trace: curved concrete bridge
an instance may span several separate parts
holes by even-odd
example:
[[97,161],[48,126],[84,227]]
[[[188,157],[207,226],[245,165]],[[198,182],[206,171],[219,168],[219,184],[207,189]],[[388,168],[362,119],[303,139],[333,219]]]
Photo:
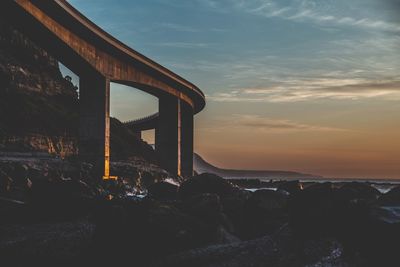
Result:
[[[110,120],[109,116],[110,102],[110,81],[134,87],[156,96],[159,100],[159,111],[156,121],[151,116],[147,119],[149,124],[156,123],[156,142],[157,149],[161,166],[174,175],[190,176],[193,172],[193,116],[205,107],[205,96],[196,86],[169,70],[125,45],[98,27],[64,0],[1,0],[0,6],[1,12],[11,23],[54,56],[61,62],[78,75],[80,79],[80,135],[79,154],[84,159],[94,162],[105,179],[110,178],[109,164],[110,160]],[[145,125],[146,118],[140,122]]]

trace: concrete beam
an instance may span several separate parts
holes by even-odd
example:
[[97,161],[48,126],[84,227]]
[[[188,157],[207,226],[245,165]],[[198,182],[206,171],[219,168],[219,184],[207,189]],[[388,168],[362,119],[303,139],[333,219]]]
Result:
[[[83,61],[98,72],[115,82],[132,86],[156,96],[167,94],[174,96],[192,105],[197,113],[203,109],[205,104],[204,94],[194,85],[160,65],[123,44],[99,28],[76,10],[64,0],[50,1],[16,0],[11,2],[16,6],[16,11],[23,14],[23,28],[29,31],[32,24],[39,24],[32,36],[45,42],[51,42],[50,52],[67,64],[67,67],[77,73],[83,67],[78,63]],[[48,36],[50,32],[53,38],[44,38],[40,36]],[[60,51],[59,47],[65,48]],[[75,57],[79,59],[70,60]]]
[[193,108],[189,105],[181,101],[181,175],[184,177],[193,177],[193,150],[194,128],[194,117]]
[[160,166],[169,172],[173,176],[181,175],[180,148],[180,135],[181,113],[180,109],[181,101],[177,98],[169,96],[165,96],[159,99],[159,122],[156,131],[155,137],[156,149],[159,159]]
[[103,76],[97,73],[92,73],[90,74],[86,74],[80,77],[80,96],[79,100],[80,106],[79,154],[82,160],[88,161],[94,163],[95,167],[95,172],[98,177],[110,177],[109,169],[110,155],[110,81]]

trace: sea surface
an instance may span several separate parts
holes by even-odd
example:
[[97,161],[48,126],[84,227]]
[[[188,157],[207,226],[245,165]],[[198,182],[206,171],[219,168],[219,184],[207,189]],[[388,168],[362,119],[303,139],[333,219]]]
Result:
[[[331,182],[339,186],[341,183],[352,182],[368,183],[379,191],[383,194],[387,193],[389,191],[393,188],[400,185],[400,180],[390,179],[378,179],[370,178],[372,179],[350,178],[346,179],[330,178],[326,178],[322,179],[321,178],[317,179],[300,179],[299,181],[304,184],[316,183]],[[224,177],[227,179],[258,179],[264,182],[274,182],[285,181],[286,179],[274,179],[262,177],[250,177],[252,178],[244,177]],[[262,189],[277,190],[277,187],[263,187],[261,188],[245,188],[248,190],[253,192]],[[286,181],[294,180],[298,180],[296,179],[288,179]]]

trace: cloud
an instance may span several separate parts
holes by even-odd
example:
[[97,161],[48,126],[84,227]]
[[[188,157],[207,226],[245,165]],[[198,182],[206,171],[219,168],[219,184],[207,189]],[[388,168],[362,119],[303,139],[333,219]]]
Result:
[[295,80],[288,80],[278,85],[269,87],[236,89],[223,93],[217,93],[207,96],[209,100],[220,102],[292,102],[316,100],[321,99],[346,100],[357,100],[371,98],[379,98],[389,100],[396,100],[400,99],[400,80],[384,81],[372,81],[361,79],[344,79],[319,78],[315,79]]
[[209,7],[222,12],[226,12],[226,10],[233,7],[234,10],[243,10],[248,13],[254,14],[270,18],[274,17],[286,20],[301,22],[311,22],[326,25],[345,26],[358,27],[367,29],[388,31],[395,32],[400,32],[400,24],[379,19],[372,17],[364,17],[348,16],[340,14],[332,14],[332,7],[327,6],[326,3],[322,4],[321,2],[305,0],[296,1],[292,1],[286,6],[282,6],[280,1],[264,0],[229,0],[221,1],[205,0],[204,3]]
[[248,131],[250,128],[257,131],[273,132],[277,132],[281,133],[283,132],[318,131],[350,131],[346,129],[316,125],[301,123],[286,119],[277,119],[265,117],[258,115],[239,114],[235,114],[231,117],[227,118],[222,118],[217,121],[217,127],[213,126],[212,128],[207,128],[207,130],[212,131],[223,131],[227,129],[227,128],[232,129]]
[[161,23],[161,27],[171,30],[183,32],[199,32],[199,30],[195,28],[184,25],[172,23]]
[[357,19],[348,17],[340,17],[329,15],[319,14],[318,12],[310,10],[303,10],[298,12],[293,15],[288,16],[284,14],[274,15],[274,11],[272,12],[266,13],[263,15],[270,16],[279,16],[284,19],[299,21],[306,20],[310,20],[316,23],[328,24],[349,26],[366,28],[367,29],[383,30],[384,31],[400,32],[400,24],[366,18]]
[[160,46],[178,48],[203,48],[211,46],[213,44],[207,43],[199,43],[181,42],[163,42],[154,44],[156,46]]

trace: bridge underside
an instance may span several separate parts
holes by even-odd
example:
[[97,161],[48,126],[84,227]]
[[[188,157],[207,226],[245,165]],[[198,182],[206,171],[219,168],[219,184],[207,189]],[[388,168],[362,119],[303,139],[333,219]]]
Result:
[[23,0],[5,0],[0,2],[0,13],[34,41],[58,59],[80,77],[80,134],[79,153],[83,160],[94,162],[100,176],[110,178],[109,166],[110,158],[110,82],[114,81],[134,86],[159,98],[159,115],[156,130],[156,148],[159,154],[161,166],[167,170],[173,175],[191,176],[193,172],[193,115],[202,110],[205,104],[204,96],[199,89],[185,80],[116,40],[104,32],[68,4],[65,0],[45,1]]

